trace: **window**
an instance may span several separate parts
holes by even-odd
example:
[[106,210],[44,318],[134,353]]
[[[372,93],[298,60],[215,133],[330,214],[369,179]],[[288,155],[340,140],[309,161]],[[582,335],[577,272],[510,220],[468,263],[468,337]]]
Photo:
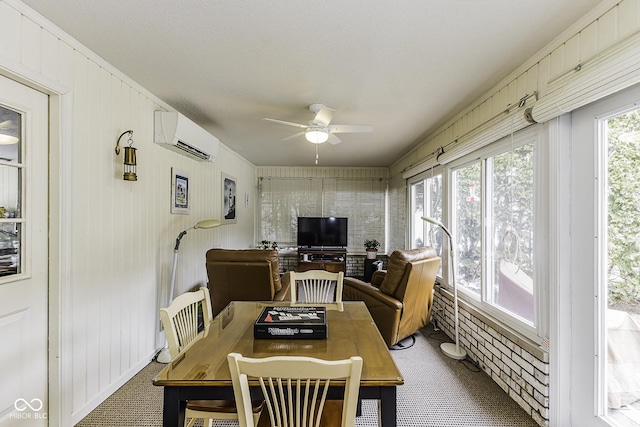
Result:
[[456,262],[456,284],[459,290],[488,311],[522,326],[528,331],[533,331],[536,326],[536,305],[537,295],[535,254],[538,243],[542,238],[542,233],[537,233],[534,216],[536,185],[535,179],[537,163],[536,155],[539,127],[534,127],[505,138],[455,162],[448,170],[449,182],[450,228],[454,238]]
[[410,235],[410,248],[413,249],[428,246],[434,247],[440,256],[442,248],[442,230],[438,227],[432,225],[422,219],[422,217],[432,218],[442,222],[443,209],[442,208],[442,175],[441,171],[435,174],[431,170],[426,177],[418,176],[410,185],[411,214]]
[[640,426],[640,420],[636,419],[632,422],[625,419],[625,407],[631,407],[639,398],[640,373],[634,353],[640,346],[636,337],[640,317],[640,240],[633,231],[640,229],[640,109],[634,110],[600,121],[600,127],[602,131],[599,135],[600,154],[599,163],[604,179],[599,180],[601,199],[599,206],[600,216],[603,220],[601,226],[598,253],[603,259],[597,264],[602,266],[598,284],[602,294],[608,296],[597,307],[604,324],[600,331],[601,339],[606,349],[600,352],[606,356],[606,365],[599,366],[604,378],[600,383],[601,395],[605,397],[602,406],[606,408],[615,425]]
[[17,275],[23,273],[23,267],[21,263],[23,214],[21,209],[23,196],[24,168],[22,156],[22,117],[20,113],[4,107],[0,106],[0,187],[3,191],[0,191],[0,277]]
[[265,178],[259,180],[259,229],[261,233],[257,240],[268,240],[277,242],[280,247],[289,246],[296,246],[297,220],[298,216],[332,216],[348,218],[348,252],[364,252],[364,239],[377,239],[385,248],[385,222],[386,182],[378,178],[359,179],[355,178]]
[[457,285],[479,295],[481,288],[481,275],[482,237],[481,228],[482,196],[481,163],[475,162],[458,169],[453,170],[452,177],[453,198],[452,221],[452,232],[454,237],[455,251],[457,262]]

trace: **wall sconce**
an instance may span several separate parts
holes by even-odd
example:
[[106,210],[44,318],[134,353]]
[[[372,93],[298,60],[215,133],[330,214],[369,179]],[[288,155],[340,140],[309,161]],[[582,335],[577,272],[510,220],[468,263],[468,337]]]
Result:
[[132,130],[127,130],[120,135],[118,139],[116,144],[115,151],[116,155],[120,155],[120,140],[125,134],[129,134],[128,142],[129,146],[124,148],[124,168],[123,179],[130,181],[137,181],[136,169],[137,165],[136,160],[136,148],[131,147],[134,142],[132,138],[133,132]]

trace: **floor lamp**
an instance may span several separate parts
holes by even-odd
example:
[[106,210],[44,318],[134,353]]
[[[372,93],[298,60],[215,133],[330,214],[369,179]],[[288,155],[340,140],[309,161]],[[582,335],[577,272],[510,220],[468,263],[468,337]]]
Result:
[[459,330],[458,307],[457,286],[455,277],[456,269],[454,251],[454,244],[453,239],[448,229],[440,222],[432,218],[425,217],[421,217],[421,219],[441,228],[448,237],[449,243],[449,254],[452,276],[451,274],[454,298],[454,318],[455,340],[455,344],[451,343],[442,343],[440,347],[444,354],[451,358],[461,360],[466,358],[466,351],[459,346]]
[[[210,229],[221,225],[221,222],[217,220],[204,220],[197,223],[193,226],[181,232],[176,239],[174,251],[171,280],[168,298],[167,307],[171,304],[174,298],[176,271],[179,249],[181,240],[187,233],[189,231],[193,229]],[[169,363],[171,359],[167,346],[165,346],[160,352],[157,357],[157,361],[161,363]]]

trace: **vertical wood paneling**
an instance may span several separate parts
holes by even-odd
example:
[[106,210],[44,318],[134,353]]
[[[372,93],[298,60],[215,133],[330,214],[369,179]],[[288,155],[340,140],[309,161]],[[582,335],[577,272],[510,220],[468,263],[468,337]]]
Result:
[[43,76],[53,81],[58,81],[58,73],[60,53],[58,52],[59,42],[58,38],[48,31],[42,30],[42,59],[41,72]]
[[22,17],[20,13],[3,2],[0,2],[0,54],[13,61],[19,63],[21,59],[22,35],[21,29],[22,21]]
[[42,39],[41,28],[31,20],[24,18],[22,22],[22,41],[25,46],[29,46],[29,49],[24,49],[22,52],[22,64],[36,71],[41,71],[42,53]]
[[551,53],[550,60],[550,78],[552,79],[564,73],[564,45],[561,45]]
[[114,263],[113,255],[114,251],[113,242],[112,212],[113,198],[112,161],[114,152],[108,149],[112,139],[108,138],[111,133],[111,76],[106,70],[100,69],[99,128],[100,133],[99,144],[103,149],[99,150],[97,170],[100,178],[98,186],[101,190],[101,196],[97,201],[98,211],[96,217],[98,225],[98,261],[94,269],[97,273],[95,278],[96,292],[100,305],[97,315],[97,321],[99,325],[99,335],[100,339],[98,361],[99,359],[99,387],[102,391],[111,383],[110,372],[111,342],[111,312],[114,301],[111,294],[110,284]]
[[[62,32],[46,23],[44,27],[5,3],[0,1],[0,54],[3,58],[40,73],[45,81],[59,82],[72,90],[71,140],[67,141],[73,164],[71,188],[74,208],[68,213],[73,225],[70,238],[72,266],[70,281],[70,311],[64,324],[70,324],[71,356],[69,383],[71,387],[71,414],[64,415],[75,423],[144,364],[155,349],[159,332],[158,301],[165,301],[171,265],[173,243],[178,233],[204,218],[219,218],[221,213],[220,173],[222,169],[238,178],[238,195],[244,197],[245,191],[252,195],[251,207],[240,206],[238,223],[214,229],[191,232],[181,248],[179,292],[207,282],[203,253],[212,246],[246,247],[253,243],[255,188],[255,167],[222,145],[217,164],[197,162],[153,144],[153,111],[160,108],[161,100],[150,100],[129,82],[121,80],[110,66],[91,60],[81,53],[87,51],[71,38],[58,39]],[[170,171],[171,166],[191,172],[194,204],[191,215],[173,215],[169,213]],[[120,133],[133,128],[138,157],[138,182],[122,181],[122,155],[116,158],[114,150],[116,140]]]
[[[132,216],[132,202],[135,183],[122,180],[122,171],[116,181],[120,183],[120,191],[122,195],[121,210],[122,225],[118,232],[119,240],[122,244],[121,251],[122,255],[120,264],[122,274],[119,278],[122,298],[121,305],[121,321],[120,340],[121,344],[120,355],[121,360],[119,375],[123,374],[130,366],[131,341],[130,318],[131,314],[130,283],[128,278],[132,278],[134,273],[131,263],[133,254],[131,241],[134,237],[131,220]],[[124,82],[120,81],[119,88],[121,93],[120,104],[120,129],[118,135],[131,127],[130,87]],[[118,160],[119,167],[124,171],[122,153]]]
[[545,56],[538,64],[538,72],[539,70],[538,77],[538,98],[543,97],[546,93],[551,71],[550,66],[551,65],[550,56]]
[[598,50],[602,51],[610,47],[618,40],[617,35],[617,20],[618,8],[615,7],[598,19]]
[[[86,377],[87,387],[87,398],[91,398],[97,395],[99,391],[99,382],[100,370],[99,366],[100,356],[100,323],[95,314],[99,313],[100,303],[99,299],[94,297],[100,292],[88,292],[88,299],[85,303],[87,327],[86,337],[87,345],[87,373]],[[87,61],[87,97],[86,101],[87,117],[86,123],[87,147],[87,164],[92,164],[92,159],[98,159],[99,155],[94,148],[98,144],[89,144],[89,141],[100,141],[100,70],[96,63]],[[99,227],[89,226],[86,231],[86,237],[89,241],[94,243],[86,255],[89,266],[93,271],[97,260],[99,260],[99,242],[100,232]],[[100,176],[93,167],[83,181],[87,182],[90,186],[89,193],[95,194]],[[88,206],[87,222],[99,217],[97,210],[98,203],[93,203]]]
[[563,61],[563,72],[565,72],[579,64],[581,58],[580,53],[580,35],[576,35],[565,43],[563,52],[564,56]]
[[597,35],[597,29],[598,25],[596,21],[581,31],[580,36],[580,52],[579,59],[581,63],[588,59],[592,57],[596,54],[598,48],[597,45],[598,38]]
[[62,41],[59,41],[58,50],[59,54],[58,69],[58,81],[67,87],[73,87],[73,65],[74,49],[68,44]]
[[[72,245],[72,255],[75,271],[71,280],[73,329],[73,370],[79,372],[87,372],[87,323],[88,319],[86,304],[91,294],[88,290],[87,275],[88,264],[87,251],[82,248],[89,246],[89,242],[86,236],[90,195],[86,186],[86,178],[89,170],[88,166],[87,131],[87,75],[86,68],[88,59],[77,53],[74,56],[74,84],[76,89],[73,96],[73,113],[75,119],[73,125],[73,160],[74,168],[72,189],[74,204],[71,214],[74,225],[72,232],[72,241],[81,243]],[[73,407],[81,407],[87,400],[87,385],[85,376],[74,375],[72,382]]]
[[[113,181],[113,202],[111,208],[111,223],[112,239],[111,246],[113,250],[113,270],[111,282],[111,293],[113,301],[110,319],[111,325],[111,350],[110,365],[111,383],[117,382],[121,375],[121,354],[124,350],[121,334],[123,326],[122,318],[123,312],[121,303],[125,297],[122,292],[123,283],[120,277],[124,260],[122,247],[124,243],[121,238],[123,218],[123,183],[121,179],[122,173],[122,167],[119,160],[113,157],[111,163],[113,167],[111,177]],[[110,84],[111,102],[111,132],[112,138],[118,138],[121,127],[121,81],[111,74]]]
[[621,40],[637,31],[640,24],[640,0],[623,0],[618,7],[618,35]]

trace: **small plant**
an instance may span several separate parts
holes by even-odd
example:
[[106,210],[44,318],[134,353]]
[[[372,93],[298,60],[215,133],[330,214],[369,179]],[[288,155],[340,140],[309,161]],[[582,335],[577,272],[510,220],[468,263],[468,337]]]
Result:
[[380,241],[379,243],[376,239],[368,239],[364,241],[364,245],[367,250],[373,250],[377,251],[380,245]]

